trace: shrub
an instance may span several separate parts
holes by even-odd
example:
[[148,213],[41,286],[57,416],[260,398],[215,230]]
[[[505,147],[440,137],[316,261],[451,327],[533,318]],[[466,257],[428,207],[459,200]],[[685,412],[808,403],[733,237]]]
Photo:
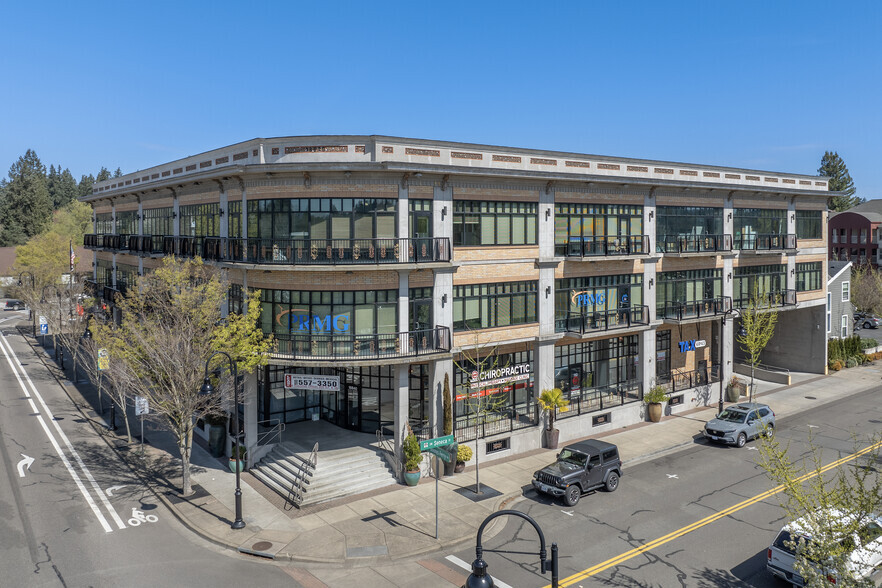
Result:
[[460,444],[457,449],[457,462],[466,462],[471,460],[473,455],[473,451],[468,445]]
[[831,371],[839,371],[842,369],[842,365],[840,361],[836,360],[832,361],[830,361],[828,365]]
[[875,339],[869,338],[861,338],[861,345],[864,350],[878,346],[880,344]]
[[647,404],[662,403],[670,399],[669,398],[666,389],[662,386],[657,384],[651,387],[649,391],[644,396],[644,402]]
[[403,448],[405,470],[411,472],[418,471],[420,468],[420,464],[422,457],[417,437],[413,433],[409,433],[404,439]]
[[849,357],[846,361],[845,367],[848,368],[856,367],[858,365],[858,361],[853,357]]

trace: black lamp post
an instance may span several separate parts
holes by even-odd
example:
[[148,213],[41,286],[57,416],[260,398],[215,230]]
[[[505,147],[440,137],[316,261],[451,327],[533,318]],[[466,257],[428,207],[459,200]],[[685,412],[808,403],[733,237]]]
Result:
[[236,361],[228,354],[222,351],[215,351],[206,361],[203,385],[200,390],[200,394],[207,395],[213,394],[214,390],[211,384],[208,376],[211,359],[217,355],[224,355],[228,360],[233,378],[234,400],[234,408],[233,412],[234,418],[234,452],[237,462],[235,473],[236,486],[235,491],[235,519],[230,525],[232,529],[244,529],[246,525],[242,517],[242,505],[240,479],[240,468],[238,462],[240,458],[239,431],[239,424],[238,411],[239,399],[237,365]]
[[[19,288],[23,286],[22,276],[26,274],[30,277],[31,285],[31,290],[35,289],[35,277],[31,272],[27,271],[22,271],[19,275],[18,284]],[[34,314],[30,304],[28,305],[29,317],[32,321],[33,329],[33,335],[36,339],[36,326]]]
[[719,401],[718,414],[723,412],[724,406],[724,377],[723,373],[724,353],[723,349],[724,345],[724,326],[727,319],[730,318],[740,317],[740,314],[738,310],[734,308],[729,308],[720,315],[719,359],[719,376],[720,384]]
[[[487,572],[487,565],[483,558],[483,551],[481,541],[482,534],[485,527],[490,521],[499,516],[516,516],[524,519],[532,525],[539,535],[540,543],[540,550],[538,554],[540,559],[540,573],[551,572],[551,588],[558,588],[558,548],[556,543],[552,543],[551,552],[551,562],[546,560],[546,545],[543,532],[536,522],[527,514],[514,510],[501,510],[490,515],[483,521],[478,530],[476,541],[476,558],[472,565],[472,571],[462,588],[494,588],[494,583],[491,576]],[[525,553],[497,550],[487,550],[489,551],[505,553]]]

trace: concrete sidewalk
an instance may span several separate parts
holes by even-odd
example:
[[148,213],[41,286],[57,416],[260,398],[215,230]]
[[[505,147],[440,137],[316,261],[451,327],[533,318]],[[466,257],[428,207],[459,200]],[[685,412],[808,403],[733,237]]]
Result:
[[[138,473],[187,528],[213,543],[238,551],[306,566],[379,567],[444,550],[448,552],[474,543],[478,526],[488,515],[514,502],[530,487],[533,471],[554,460],[555,450],[539,450],[480,466],[480,481],[485,493],[475,495],[475,468],[440,480],[438,487],[438,534],[435,538],[436,485],[434,479],[423,478],[417,487],[398,486],[301,511],[289,506],[280,508],[255,488],[260,484],[246,473],[242,475],[243,511],[246,529],[233,530],[235,476],[219,461],[194,443],[192,459],[195,494],[184,499],[178,495],[180,470],[175,443],[169,433],[151,429],[147,434],[149,443],[143,463],[152,465]],[[795,373],[789,386],[759,381],[757,399],[772,406],[778,420],[882,385],[882,365],[870,364],[825,376]],[[619,446],[627,477],[628,467],[703,441],[700,432],[705,422],[716,414],[716,404],[662,418],[662,423],[642,423],[598,436]],[[106,420],[95,412],[98,394],[90,384],[71,385],[59,371],[48,352],[35,345],[36,352],[76,401],[80,397],[94,409],[85,411],[97,426],[106,427]],[[164,463],[168,477],[155,475]],[[492,524],[485,532],[488,537],[494,532]],[[134,455],[125,455],[131,464]],[[497,519],[500,529],[505,519]],[[561,440],[561,446],[573,440]]]

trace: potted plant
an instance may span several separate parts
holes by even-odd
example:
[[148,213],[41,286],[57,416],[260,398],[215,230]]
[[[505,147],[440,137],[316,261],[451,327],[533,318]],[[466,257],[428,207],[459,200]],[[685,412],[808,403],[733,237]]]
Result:
[[211,455],[215,457],[222,457],[225,451],[226,439],[227,419],[226,415],[214,413],[205,415],[204,420],[208,427],[208,444]]
[[238,459],[236,455],[236,447],[234,444],[232,448],[232,453],[229,459],[229,467],[231,471],[235,473],[237,468],[240,473],[245,469],[245,467],[247,456],[246,448],[242,445],[238,446],[239,452]]
[[746,386],[736,375],[732,375],[726,389],[726,400],[729,402],[737,402],[744,391]]
[[[444,379],[443,396],[443,436],[451,435],[453,431],[452,412],[452,400],[449,382],[449,374],[445,373]],[[452,461],[448,462],[444,462],[444,475],[447,476],[454,474],[455,463]]]
[[547,414],[547,427],[543,433],[545,447],[555,449],[558,447],[559,435],[559,430],[554,428],[554,421],[557,410],[566,409],[569,403],[563,396],[562,390],[558,388],[543,390],[538,399],[539,406]]
[[660,422],[662,414],[662,404],[669,399],[666,389],[661,385],[655,383],[644,396],[644,402],[648,408],[648,414],[651,422]]
[[455,467],[454,471],[458,473],[463,471],[465,467],[465,462],[466,462],[472,459],[473,453],[472,449],[466,445],[459,445],[457,451],[457,458]]
[[418,438],[411,432],[406,435],[403,445],[403,451],[404,467],[405,471],[404,476],[405,481],[408,486],[417,486],[421,475],[420,466],[422,458]]

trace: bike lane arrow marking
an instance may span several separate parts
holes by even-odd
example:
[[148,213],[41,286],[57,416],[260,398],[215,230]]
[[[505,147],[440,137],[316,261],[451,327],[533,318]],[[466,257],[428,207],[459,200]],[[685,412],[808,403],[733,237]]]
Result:
[[112,497],[113,496],[113,492],[117,490],[121,490],[123,488],[127,486],[125,485],[115,485],[117,486],[112,486],[107,488],[105,492],[108,497]]
[[18,471],[20,477],[25,477],[25,469],[29,469],[31,465],[36,459],[28,456],[24,454],[21,454],[23,458],[18,464]]

